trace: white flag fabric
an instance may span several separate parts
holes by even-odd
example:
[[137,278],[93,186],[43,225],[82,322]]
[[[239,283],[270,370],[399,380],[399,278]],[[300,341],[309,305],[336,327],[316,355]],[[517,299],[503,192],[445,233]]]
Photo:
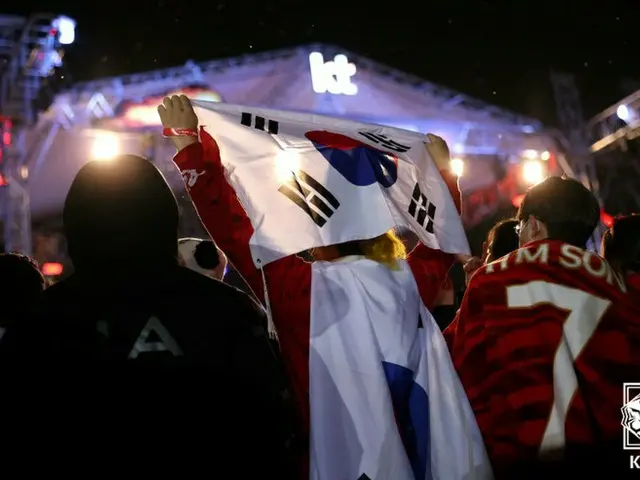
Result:
[[402,270],[394,271],[363,257],[346,257],[336,262],[315,262],[312,267],[311,315],[309,369],[310,425],[310,480],[356,479],[363,480],[468,480],[492,478],[492,470],[476,420],[451,360],[444,339],[431,315],[422,303],[415,281],[407,263],[402,261]]
[[316,247],[375,237],[397,226],[412,229],[426,246],[452,253],[469,253],[469,248],[459,216],[447,187],[424,145],[428,140],[424,135],[399,129],[316,115],[209,102],[193,101],[200,123],[217,141],[229,180],[254,227],[250,245],[254,263],[260,267],[280,258]]

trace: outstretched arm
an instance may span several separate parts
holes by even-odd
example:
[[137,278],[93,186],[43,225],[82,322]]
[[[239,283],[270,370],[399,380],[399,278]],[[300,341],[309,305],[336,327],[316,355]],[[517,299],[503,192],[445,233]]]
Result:
[[[219,147],[213,137],[201,128],[199,142],[197,136],[182,135],[170,137],[179,152],[173,157],[184,178],[186,187],[206,229],[219,247],[223,250],[238,272],[243,276],[258,298],[264,303],[264,289],[261,272],[254,265],[249,246],[254,231],[249,218],[228,181],[221,160]],[[296,285],[305,285],[305,280],[310,281],[310,267],[294,255],[269,264],[264,270],[269,282],[269,295],[273,308],[283,294],[282,290],[287,290],[287,297],[297,296],[290,290]],[[188,98],[184,96],[170,98],[166,98],[158,109],[164,127],[178,131],[189,130],[195,132],[199,123]]]
[[[191,144],[176,154],[174,161],[182,173],[188,190],[204,225],[216,243],[225,253],[239,273],[243,276],[258,298],[265,302],[261,271],[254,266],[249,246],[254,230],[233,189],[225,178],[225,171],[221,162],[219,149],[214,139],[202,128],[200,132],[201,143]],[[310,284],[310,265],[295,256],[289,256],[267,265],[264,269],[268,284],[272,309],[279,310],[279,301],[284,296],[290,298],[299,296],[306,285],[306,292]]]
[[[264,303],[265,299],[261,272],[254,265],[249,247],[249,243],[254,231],[250,221],[226,178],[218,146],[215,141],[208,133],[201,129],[199,143],[196,137],[188,139],[176,137],[180,142],[174,142],[179,151],[173,159],[183,175],[187,188],[204,225],[218,246],[223,250],[238,272],[243,276],[258,298]],[[291,384],[303,418],[303,424],[308,426],[309,416],[307,394],[308,378],[309,328],[311,293],[311,265],[293,255],[273,262],[264,267],[272,318],[277,330],[284,361],[291,379]],[[165,99],[162,108],[166,110],[161,115],[164,127],[183,128],[185,124],[197,129],[197,119],[188,98],[182,97],[180,108],[173,106],[174,99]]]

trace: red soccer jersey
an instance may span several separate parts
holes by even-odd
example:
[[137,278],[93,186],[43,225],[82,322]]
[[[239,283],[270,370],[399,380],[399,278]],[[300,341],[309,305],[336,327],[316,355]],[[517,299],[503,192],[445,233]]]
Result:
[[622,427],[620,410],[623,397],[623,382],[640,382],[640,301],[602,258],[591,252],[558,241],[541,241],[532,243],[480,269],[472,278],[456,320],[447,333],[453,359],[474,411],[497,477],[516,478],[523,464],[535,464],[541,456],[560,451],[570,454],[597,445],[614,445],[621,450]]

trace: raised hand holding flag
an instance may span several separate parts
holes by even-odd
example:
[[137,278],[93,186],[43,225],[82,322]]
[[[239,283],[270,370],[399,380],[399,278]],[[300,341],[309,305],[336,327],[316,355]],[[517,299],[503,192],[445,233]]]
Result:
[[[205,129],[214,134],[228,178],[254,227],[251,250],[256,265],[264,265],[279,258],[315,247],[338,244],[357,239],[373,238],[397,226],[406,227],[414,231],[427,246],[453,253],[468,253],[468,247],[457,209],[438,170],[448,167],[448,149],[440,138],[392,128],[315,115],[205,102],[194,102],[194,110]],[[190,112],[183,107],[178,113],[169,115],[163,126],[184,127]],[[182,107],[171,99],[171,107]]]

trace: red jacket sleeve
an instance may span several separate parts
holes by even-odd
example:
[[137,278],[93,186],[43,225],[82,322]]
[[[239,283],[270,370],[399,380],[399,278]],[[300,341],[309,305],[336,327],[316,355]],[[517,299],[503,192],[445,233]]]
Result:
[[408,263],[415,278],[422,301],[431,312],[434,307],[434,304],[441,287],[445,280],[448,272],[454,261],[454,256],[439,250],[432,249],[420,243],[410,255],[408,259]]
[[[446,278],[448,272],[455,260],[454,255],[430,248],[420,243],[413,251],[408,258],[408,262],[416,281],[421,298],[426,307],[431,311],[440,289]],[[457,178],[452,172],[441,170],[441,174],[447,186],[459,213],[462,211],[461,194],[458,185]]]
[[[188,191],[205,227],[220,249],[224,251],[238,272],[242,275],[258,297],[264,304],[264,292],[261,273],[254,265],[248,244],[253,233],[253,228],[232,187],[227,182],[218,147],[214,139],[201,129],[201,143],[192,144],[176,154],[174,161],[183,175]],[[277,330],[284,359],[291,377],[294,393],[301,404],[302,413],[308,426],[308,367],[311,270],[311,265],[295,256],[289,256],[264,266],[272,318]]]
[[[178,152],[174,159],[187,183],[187,188],[204,225],[220,249],[223,250],[238,271],[243,276],[258,298],[264,301],[264,294],[260,270],[255,267],[249,248],[250,239],[253,234],[253,228],[250,221],[238,200],[233,189],[226,180],[224,168],[221,163],[219,150],[215,140],[202,129],[201,133],[202,143],[195,143]],[[269,280],[269,295],[271,303],[276,303],[286,289],[288,302],[299,293],[308,296],[307,290],[310,285],[310,265],[295,256],[290,256],[265,266],[265,274]],[[281,283],[271,285],[276,279]]]

